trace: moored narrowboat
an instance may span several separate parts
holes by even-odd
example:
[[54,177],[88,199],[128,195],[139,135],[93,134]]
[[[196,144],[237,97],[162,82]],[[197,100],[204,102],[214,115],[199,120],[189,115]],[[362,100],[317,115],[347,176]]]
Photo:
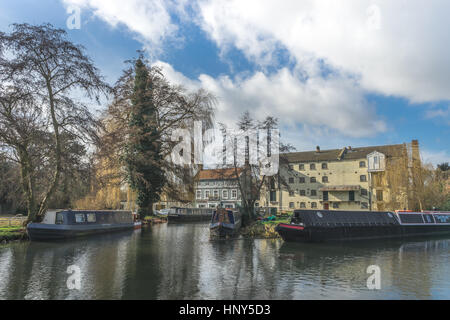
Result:
[[167,217],[168,219],[168,223],[175,223],[196,222],[205,222],[210,221],[213,214],[214,210],[213,208],[170,208]]
[[236,236],[241,226],[241,215],[239,211],[234,211],[230,209],[222,208],[218,208],[214,212],[211,219],[210,228],[210,239],[219,239],[228,238]]
[[135,215],[130,211],[116,210],[117,211],[89,210],[61,210],[59,211],[48,211],[41,223],[30,223],[27,227],[27,232],[30,240],[35,241],[58,240],[120,231],[139,229],[141,225],[141,221],[136,221]]
[[285,241],[298,242],[311,242],[376,239],[387,238],[398,238],[415,236],[438,235],[450,234],[450,212],[411,212],[407,211],[385,212],[349,211],[313,210],[295,210],[293,215],[289,224],[279,224],[275,229]]

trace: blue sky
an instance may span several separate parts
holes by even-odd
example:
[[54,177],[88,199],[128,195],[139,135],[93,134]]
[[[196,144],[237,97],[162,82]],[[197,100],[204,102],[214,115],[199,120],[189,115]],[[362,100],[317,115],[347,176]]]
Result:
[[[282,137],[300,150],[311,150],[317,145],[327,148],[401,143],[419,139],[424,160],[436,163],[450,160],[450,40],[446,30],[450,29],[445,12],[449,12],[450,4],[439,1],[411,1],[407,3],[379,1],[344,1],[338,6],[325,0],[286,1],[281,8],[276,1],[236,1],[134,0],[126,1],[78,0],[8,1],[0,0],[0,30],[9,31],[9,24],[26,22],[36,24],[48,22],[58,27],[65,28],[73,41],[82,44],[111,84],[120,74],[125,60],[136,56],[136,50],[145,48],[149,53],[151,61],[162,66],[168,78],[191,89],[206,88],[218,97],[217,121],[233,121],[241,112],[248,110],[256,117],[271,115],[280,117]],[[68,30],[65,21],[70,15],[65,11],[70,5],[81,9],[81,29]]]

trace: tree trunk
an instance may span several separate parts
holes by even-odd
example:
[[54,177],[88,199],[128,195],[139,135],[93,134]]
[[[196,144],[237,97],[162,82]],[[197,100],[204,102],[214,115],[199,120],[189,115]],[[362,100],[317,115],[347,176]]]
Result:
[[50,110],[55,141],[55,167],[54,176],[50,186],[40,204],[38,213],[36,214],[40,217],[44,215],[48,208],[48,203],[49,199],[54,193],[59,182],[59,179],[62,168],[61,161],[61,145],[59,131],[59,125],[56,116],[55,108],[54,99],[53,93],[51,85],[49,81],[47,81],[47,88],[49,97],[50,105]]
[[25,146],[19,149],[19,157],[21,165],[21,172],[22,188],[25,195],[27,206],[27,219],[24,224],[27,224],[31,222],[35,222],[37,217],[36,215],[37,211],[35,198],[34,193],[34,180],[31,159]]

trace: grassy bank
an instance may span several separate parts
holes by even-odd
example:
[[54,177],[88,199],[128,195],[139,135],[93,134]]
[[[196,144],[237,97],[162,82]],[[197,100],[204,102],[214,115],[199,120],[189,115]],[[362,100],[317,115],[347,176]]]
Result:
[[21,226],[14,226],[8,227],[10,226],[3,226],[5,227],[0,227],[0,243],[6,243],[12,241],[19,240],[23,240],[27,239],[27,235],[25,229]]
[[280,238],[278,233],[275,230],[275,228],[279,222],[277,221],[270,221],[266,222],[260,221],[256,221],[250,225],[241,229],[241,235],[246,238],[256,238],[271,239]]

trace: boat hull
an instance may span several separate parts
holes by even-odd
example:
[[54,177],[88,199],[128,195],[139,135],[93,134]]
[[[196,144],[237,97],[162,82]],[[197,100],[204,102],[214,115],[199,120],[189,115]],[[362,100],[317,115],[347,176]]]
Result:
[[61,240],[95,235],[129,230],[133,231],[136,227],[135,223],[106,224],[82,225],[60,225],[50,224],[32,223],[27,226],[27,232],[31,241],[44,241]]
[[450,225],[440,225],[402,226],[383,226],[327,227],[303,227],[285,224],[281,224],[276,227],[276,230],[284,241],[291,242],[316,242],[337,241],[362,240],[397,238],[416,237],[432,235],[450,235]]

